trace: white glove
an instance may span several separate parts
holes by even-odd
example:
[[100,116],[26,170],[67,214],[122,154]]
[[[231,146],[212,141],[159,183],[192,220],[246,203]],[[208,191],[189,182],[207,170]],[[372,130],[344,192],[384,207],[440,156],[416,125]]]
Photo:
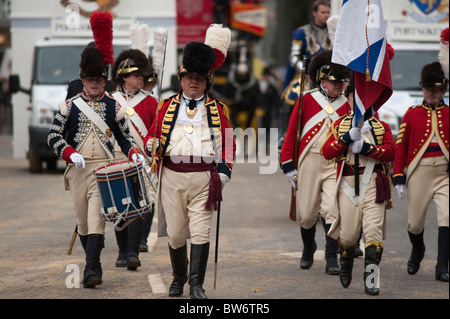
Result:
[[362,139],[356,141],[351,144],[352,152],[355,154],[357,154],[361,152],[363,146],[363,142],[364,143]]
[[397,191],[399,199],[402,199],[402,194],[404,191],[404,185],[402,184],[399,184],[395,185],[395,188]]
[[151,138],[147,141],[146,147],[149,154],[153,153],[153,140],[155,139],[155,148],[157,149],[159,146],[159,139],[155,138]]
[[296,188],[296,183],[295,179],[296,179],[298,175],[298,171],[297,170],[293,170],[291,171],[286,173],[285,175],[287,178],[289,182],[293,188]]
[[357,141],[361,139],[362,137],[361,129],[357,127],[354,127],[350,129],[349,134],[352,141]]
[[143,155],[138,153],[133,153],[132,156],[132,162],[133,160],[134,164],[138,164],[138,162],[142,162],[143,168],[145,165],[145,159]]
[[366,120],[363,125],[362,130],[361,128],[361,133],[363,136],[366,132],[370,132],[371,128],[371,126],[369,122],[367,121],[369,120]]
[[226,183],[229,182],[230,178],[225,174],[223,173],[219,173],[219,175],[222,185],[222,190],[223,190]]
[[74,153],[70,155],[71,162],[72,160],[73,164],[74,162],[75,168],[85,168],[85,163],[84,159],[82,155],[78,153]]

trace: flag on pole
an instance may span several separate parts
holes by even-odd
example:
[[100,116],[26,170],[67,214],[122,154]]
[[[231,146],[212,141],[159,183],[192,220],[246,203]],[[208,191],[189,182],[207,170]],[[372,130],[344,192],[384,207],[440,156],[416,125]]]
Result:
[[346,66],[354,71],[355,100],[354,111],[354,125],[370,110],[376,112],[389,98],[392,94],[392,82],[389,62],[391,57],[392,52],[387,49],[389,46],[387,42],[381,0],[343,0],[340,15],[335,34],[333,47],[332,62]]

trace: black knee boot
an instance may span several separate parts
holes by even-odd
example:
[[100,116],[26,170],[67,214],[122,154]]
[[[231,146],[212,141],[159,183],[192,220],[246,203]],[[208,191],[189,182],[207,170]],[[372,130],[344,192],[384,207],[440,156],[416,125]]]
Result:
[[191,244],[191,251],[190,270],[189,279],[190,291],[190,295],[192,299],[208,299],[202,286],[204,281],[209,253],[209,246],[210,246],[209,242],[204,244],[199,245]]
[[383,243],[371,241],[365,245],[364,274],[364,281],[365,293],[371,295],[379,295],[379,271],[378,267],[380,263],[384,247],[383,248]]
[[128,228],[126,228],[119,231],[115,229],[115,235],[117,244],[119,248],[119,252],[118,257],[115,264],[116,267],[126,267],[127,265],[127,258],[128,238]]
[[187,247],[186,243],[183,247],[177,249],[173,249],[169,243],[169,250],[172,268],[173,272],[172,274],[174,278],[171,285],[169,289],[169,297],[180,297],[183,293],[183,288],[188,279],[187,267],[188,267],[187,251]]
[[153,219],[154,215],[154,204],[152,204],[152,211],[144,216],[143,215],[144,222],[142,236],[139,248],[139,252],[148,252],[148,249],[147,240],[150,233]]
[[338,242],[334,239],[327,235],[330,228],[331,228],[331,224],[326,224],[326,222],[324,218],[322,218],[322,223],[324,228],[325,234],[326,243],[325,246],[325,255],[326,265],[325,272],[330,275],[339,275],[339,268],[337,260]]
[[84,251],[86,252],[87,242],[87,240],[88,236],[86,235],[79,235],[80,241],[82,245]]
[[338,241],[340,256],[340,280],[341,284],[345,289],[349,286],[352,280],[352,273],[354,260],[355,256],[356,244],[351,246],[345,246]]
[[127,226],[128,232],[127,258],[127,270],[135,270],[142,265],[139,258],[139,247],[142,235],[143,229],[144,221],[141,217],[137,217]]
[[411,254],[407,264],[407,272],[412,275],[418,272],[418,271],[420,267],[420,263],[424,257],[425,251],[426,250],[423,237],[424,233],[424,229],[422,232],[416,235],[408,231],[408,233],[412,247]]
[[449,261],[449,227],[439,227],[438,238],[438,246],[437,263],[435,269],[435,278],[440,281],[449,282],[449,273],[448,269]]
[[101,234],[92,234],[87,236],[86,251],[86,264],[84,273],[83,286],[85,288],[95,288],[96,285],[100,285],[102,282],[102,270],[100,261],[100,257],[101,251],[104,247],[104,236]]
[[300,230],[303,243],[303,249],[302,256],[300,262],[300,268],[303,269],[307,269],[311,268],[312,265],[314,260],[314,254],[316,250],[317,246],[315,239],[316,226],[314,223],[314,226],[309,229],[306,229],[300,226]]

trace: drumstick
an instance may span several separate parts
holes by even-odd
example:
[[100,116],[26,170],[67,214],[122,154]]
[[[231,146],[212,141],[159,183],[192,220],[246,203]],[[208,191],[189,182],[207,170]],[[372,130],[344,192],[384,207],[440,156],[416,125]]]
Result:
[[74,241],[75,242],[78,231],[77,230],[78,225],[77,224],[73,233],[71,241],[67,254],[70,255],[71,255],[72,249],[74,245]]

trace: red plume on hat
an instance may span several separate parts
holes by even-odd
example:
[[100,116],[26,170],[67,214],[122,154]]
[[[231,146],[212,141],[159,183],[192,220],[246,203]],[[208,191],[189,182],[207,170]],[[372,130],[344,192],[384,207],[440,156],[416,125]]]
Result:
[[204,43],[214,49],[216,55],[216,59],[212,66],[212,72],[223,64],[226,58],[228,49],[231,43],[231,29],[224,27],[220,24],[213,24],[207,29]]
[[444,74],[447,79],[449,78],[449,29],[448,27],[443,30],[442,29],[440,40],[440,51],[438,56],[440,64],[441,64]]
[[112,22],[113,18],[111,12],[104,12],[97,10],[91,14],[90,19],[90,23],[93,34],[94,42],[96,48],[102,53],[104,62],[106,64],[114,64],[114,56],[112,40],[113,40],[113,29]]

